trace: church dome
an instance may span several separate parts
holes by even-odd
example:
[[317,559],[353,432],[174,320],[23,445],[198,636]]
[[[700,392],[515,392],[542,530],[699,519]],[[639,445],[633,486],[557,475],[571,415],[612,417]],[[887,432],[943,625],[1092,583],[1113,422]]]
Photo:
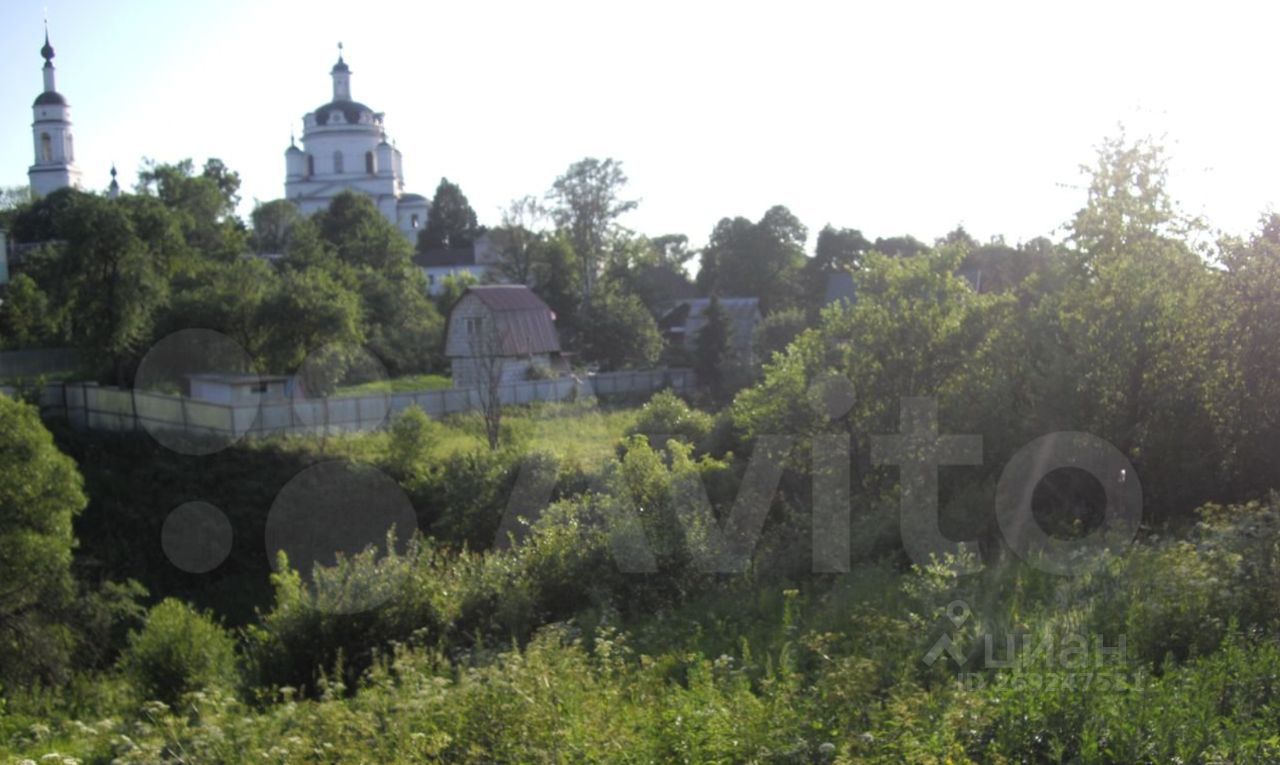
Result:
[[64,96],[54,91],[48,91],[40,94],[34,101],[33,106],[49,106],[51,105],[66,106],[67,102]]
[[365,123],[374,125],[377,121],[377,114],[369,107],[359,102],[344,100],[335,100],[316,108],[314,112],[316,125],[328,125],[334,113],[341,113],[347,124],[358,124]]

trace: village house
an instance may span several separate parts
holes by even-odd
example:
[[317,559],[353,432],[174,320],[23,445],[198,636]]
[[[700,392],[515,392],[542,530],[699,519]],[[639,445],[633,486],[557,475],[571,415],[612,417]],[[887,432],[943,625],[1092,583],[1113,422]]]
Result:
[[450,361],[454,387],[479,387],[491,380],[505,383],[523,381],[539,375],[559,375],[568,371],[554,323],[555,315],[545,302],[524,285],[474,285],[467,290],[450,311],[446,333],[446,355]]
[[499,265],[502,260],[490,233],[486,233],[478,238],[475,242],[462,247],[446,247],[434,248],[414,256],[413,261],[422,272],[427,281],[429,294],[435,296],[443,293],[446,278],[468,276],[481,283],[500,281]]
[[[709,298],[697,298],[677,301],[674,306],[663,315],[658,324],[660,329],[671,348],[681,350],[690,355],[697,353],[698,336],[707,323],[706,312],[712,302]],[[758,298],[727,297],[717,299],[720,305],[727,315],[730,327],[729,347],[732,353],[741,363],[754,364],[754,358],[752,341],[756,328],[762,320]]]

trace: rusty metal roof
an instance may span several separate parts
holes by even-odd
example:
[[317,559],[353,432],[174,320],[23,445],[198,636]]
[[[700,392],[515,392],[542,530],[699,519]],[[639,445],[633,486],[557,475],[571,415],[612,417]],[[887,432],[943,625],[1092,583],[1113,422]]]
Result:
[[475,295],[492,311],[498,312],[511,311],[543,311],[550,315],[551,310],[547,304],[525,285],[476,285],[469,288],[468,292]]

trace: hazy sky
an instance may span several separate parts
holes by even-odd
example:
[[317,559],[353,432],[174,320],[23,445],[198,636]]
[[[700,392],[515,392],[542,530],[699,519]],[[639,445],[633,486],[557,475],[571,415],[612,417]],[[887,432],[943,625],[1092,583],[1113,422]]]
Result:
[[[430,196],[441,175],[460,184],[484,223],[495,223],[499,206],[519,194],[542,193],[570,162],[588,155],[621,159],[642,204],[625,222],[646,234],[685,233],[699,244],[723,216],[759,217],[772,204],[787,204],[815,233],[824,223],[855,227],[872,237],[909,233],[928,241],[961,223],[979,239],[1002,233],[1012,242],[1050,233],[1084,202],[1078,165],[1093,158],[1093,147],[1123,121],[1131,134],[1165,135],[1171,151],[1174,194],[1190,209],[1231,233],[1245,233],[1280,198],[1275,39],[1280,6],[1205,4],[1193,11],[1172,4],[1062,3],[818,3],[406,2],[220,0],[216,2],[47,0],[60,89],[72,105],[78,159],[87,187],[103,189],[113,160],[128,187],[142,158],[219,157],[242,175],[244,207],[283,195],[284,151],[303,114],[328,100],[337,41],[345,42],[355,98],[386,114],[388,132],[404,153],[408,189]],[[30,101],[41,91],[41,0],[4,0],[0,28],[0,185],[24,184],[32,156]]]

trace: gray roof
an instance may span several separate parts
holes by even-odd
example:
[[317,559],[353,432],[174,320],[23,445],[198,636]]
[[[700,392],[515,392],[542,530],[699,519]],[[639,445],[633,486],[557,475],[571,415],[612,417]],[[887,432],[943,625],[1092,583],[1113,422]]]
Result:
[[376,118],[376,113],[369,107],[359,102],[344,100],[336,100],[317,107],[314,111],[316,123],[320,125],[326,125],[332,112],[336,110],[343,112],[346,122],[352,124],[359,124],[361,112],[367,113]]
[[[659,320],[659,327],[665,334],[681,337],[686,345],[696,342],[696,338],[707,322],[705,314],[711,302],[711,298],[699,298],[680,301]],[[732,332],[732,341],[735,346],[749,347],[756,326],[761,318],[758,298],[718,298],[719,304],[728,316]]]

